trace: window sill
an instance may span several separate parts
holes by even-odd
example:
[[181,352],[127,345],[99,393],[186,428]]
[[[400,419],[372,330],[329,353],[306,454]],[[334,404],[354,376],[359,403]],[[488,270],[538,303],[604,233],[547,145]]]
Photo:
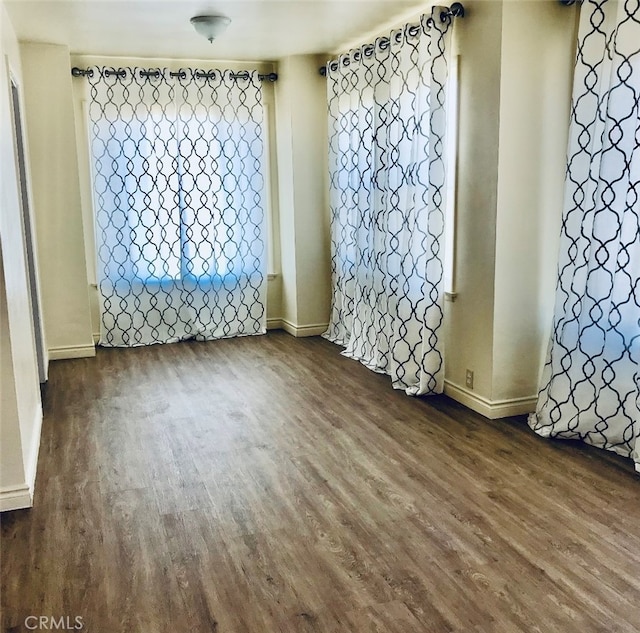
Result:
[[[278,278],[281,275],[278,273],[268,273],[267,275],[267,279],[268,281],[272,281]],[[94,290],[98,290],[98,284],[96,283],[89,283],[89,287]]]

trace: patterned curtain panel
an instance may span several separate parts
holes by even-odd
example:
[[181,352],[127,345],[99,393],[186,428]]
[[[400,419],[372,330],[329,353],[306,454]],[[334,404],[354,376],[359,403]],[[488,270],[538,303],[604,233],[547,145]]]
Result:
[[194,338],[202,340],[266,332],[266,260],[263,161],[263,112],[261,84],[256,73],[183,69],[179,71],[95,67],[91,79],[90,125],[96,233],[98,286],[101,303],[101,346],[136,346]]
[[443,388],[444,370],[442,331],[443,315],[443,244],[445,193],[447,83],[451,19],[438,7],[429,16],[423,16],[419,25],[409,25],[328,64],[330,198],[332,219],[332,312],[326,338],[345,347],[344,355],[358,360],[374,371],[390,374],[393,386],[412,395],[441,393]]
[[530,425],[539,435],[578,439],[625,456],[634,455],[637,469],[640,462],[640,370],[640,6],[638,2],[610,0],[586,0],[582,6],[575,80],[558,282],[553,330],[536,413],[529,418]]

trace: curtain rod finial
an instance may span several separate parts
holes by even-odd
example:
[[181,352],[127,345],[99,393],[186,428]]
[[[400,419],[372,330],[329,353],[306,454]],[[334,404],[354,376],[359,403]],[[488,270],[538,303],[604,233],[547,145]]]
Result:
[[443,9],[440,14],[440,19],[442,23],[447,22],[451,18],[461,18],[465,16],[465,10],[463,5],[459,2],[455,2],[448,8]]
[[464,17],[465,15],[465,10],[463,4],[459,2],[455,2],[451,5],[450,10],[450,14],[454,17]]

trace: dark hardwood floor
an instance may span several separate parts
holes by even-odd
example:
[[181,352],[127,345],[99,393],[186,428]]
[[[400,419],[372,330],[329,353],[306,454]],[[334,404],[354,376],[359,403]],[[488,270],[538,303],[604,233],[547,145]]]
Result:
[[279,331],[264,336],[123,350],[99,350],[96,358],[56,362],[51,365],[34,508],[2,515],[2,588],[3,630],[24,632],[26,616],[80,617],[85,633],[216,632],[220,633],[351,632],[410,633],[637,633],[640,629],[640,482],[629,461],[577,443],[542,440],[530,432],[522,418],[490,422],[444,397],[413,399],[392,390],[389,380],[339,355],[339,348],[319,338],[297,340]]

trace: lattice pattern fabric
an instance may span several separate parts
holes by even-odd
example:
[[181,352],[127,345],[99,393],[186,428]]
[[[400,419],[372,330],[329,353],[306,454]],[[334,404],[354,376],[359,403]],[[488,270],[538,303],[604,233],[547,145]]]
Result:
[[640,95],[640,5],[639,1],[587,0],[582,4],[574,90],[564,213],[562,227],[559,274],[553,330],[536,413],[530,416],[530,425],[540,435],[580,439],[593,445],[635,458],[636,468],[640,469]]
[[423,16],[419,25],[409,25],[328,64],[330,197],[332,230],[332,312],[326,338],[345,347],[344,354],[360,361],[373,370],[391,375],[393,386],[412,395],[442,392],[444,373],[442,330],[443,316],[443,243],[445,196],[447,82],[451,19],[442,8],[434,8],[432,14]]
[[256,73],[186,69],[171,73],[168,69],[113,68],[95,67],[90,80],[90,125],[96,235],[98,285],[101,304],[101,346],[133,346],[195,338],[201,340],[266,332],[266,259],[263,162],[263,112],[261,83]]

